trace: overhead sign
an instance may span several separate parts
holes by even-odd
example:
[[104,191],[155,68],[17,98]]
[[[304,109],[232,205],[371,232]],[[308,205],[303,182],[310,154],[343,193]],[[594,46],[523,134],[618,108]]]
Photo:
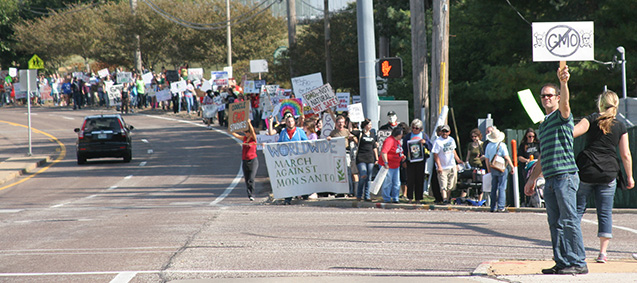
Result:
[[31,69],[44,69],[44,62],[38,56],[34,54],[32,58],[28,61],[28,68]]
[[556,22],[532,23],[532,38],[533,60],[537,62],[546,61],[589,61],[594,60],[594,22],[590,21],[586,22]]
[[267,73],[268,71],[268,64],[267,60],[262,60],[251,60],[250,63],[250,72],[253,73]]

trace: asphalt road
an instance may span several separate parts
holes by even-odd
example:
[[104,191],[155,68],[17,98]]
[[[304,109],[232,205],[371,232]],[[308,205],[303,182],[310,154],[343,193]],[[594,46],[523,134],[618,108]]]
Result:
[[[124,163],[117,159],[90,160],[86,165],[76,165],[73,128],[80,126],[83,116],[102,113],[98,110],[73,111],[60,108],[33,108],[32,128],[53,135],[63,146],[44,134],[33,133],[34,154],[63,154],[63,158],[45,171],[26,181],[0,191],[0,282],[167,282],[177,280],[212,278],[319,277],[338,276],[348,278],[372,276],[468,276],[482,263],[493,260],[550,260],[551,254],[546,215],[542,213],[499,213],[361,208],[337,208],[295,205],[290,206],[274,205],[270,202],[264,161],[260,165],[256,202],[248,201],[240,172],[240,146],[224,132],[207,130],[200,121],[167,115],[126,114],[125,121],[135,126],[132,163]],[[28,150],[26,131],[15,124],[27,124],[25,108],[1,108],[0,116],[0,153],[1,157],[20,155]],[[610,258],[627,258],[637,250],[637,225],[632,214],[615,214],[614,218],[615,230],[609,253]],[[595,258],[598,249],[595,215],[589,213],[582,224],[588,258]]]

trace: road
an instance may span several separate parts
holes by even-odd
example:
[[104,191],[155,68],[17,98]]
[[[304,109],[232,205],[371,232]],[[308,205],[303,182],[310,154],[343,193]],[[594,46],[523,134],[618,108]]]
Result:
[[[124,119],[134,126],[133,161],[125,164],[118,159],[91,160],[85,165],[76,165],[74,127],[79,127],[84,116],[102,113],[102,110],[71,110],[59,108],[33,108],[32,127],[55,137],[60,143],[39,132],[33,135],[33,154],[64,154],[63,158],[45,171],[23,182],[0,190],[0,282],[167,282],[187,279],[310,276],[467,276],[483,262],[506,259],[545,260],[552,257],[545,213],[493,213],[453,211],[323,207],[300,205],[274,205],[269,200],[265,162],[261,162],[256,202],[248,201],[240,172],[240,145],[221,131],[207,130],[200,121],[167,115],[130,114]],[[27,124],[25,108],[1,108],[0,113],[0,157],[27,153],[28,147],[25,130],[16,124]],[[609,252],[609,258],[626,258],[637,249],[637,225],[632,214],[616,214],[614,236]],[[594,214],[587,214],[582,225],[588,257],[596,257],[598,244]]]

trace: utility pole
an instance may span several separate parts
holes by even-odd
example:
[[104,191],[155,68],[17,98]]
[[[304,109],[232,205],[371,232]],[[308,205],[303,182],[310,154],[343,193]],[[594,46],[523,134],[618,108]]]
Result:
[[440,113],[443,106],[448,105],[448,74],[449,66],[448,62],[449,28],[449,5],[448,0],[433,0],[433,21],[432,44],[432,78],[431,97],[430,101],[431,108],[429,119],[430,127],[432,130]]
[[226,10],[227,18],[227,63],[228,67],[232,67],[232,46],[231,35],[231,31],[230,18],[231,20],[230,13],[230,0],[226,0],[226,4],[227,8]]
[[332,74],[331,76],[332,71],[331,56],[330,48],[331,44],[331,29],[330,25],[329,6],[329,0],[324,0],[324,18],[325,48],[326,72],[326,82],[331,84],[332,80]]
[[373,15],[373,0],[357,0],[357,25],[358,47],[359,77],[360,92],[365,117],[369,118],[372,122],[373,128],[378,129],[379,125],[378,105],[378,101],[375,66],[376,65],[375,50],[374,22]]
[[[141,44],[140,35],[136,32],[134,36],[135,38],[135,69],[137,70],[138,74],[142,74],[142,69],[141,48]],[[134,19],[136,19],[137,1],[138,0],[130,0],[130,4],[132,13]]]
[[[296,43],[296,15],[295,0],[287,0],[287,7],[288,29],[288,40],[289,50],[294,50]],[[290,77],[295,77],[295,73],[294,71],[292,62],[290,62]]]
[[426,133],[430,130],[425,120],[429,117],[428,73],[427,56],[427,46],[425,20],[425,9],[423,0],[410,0],[411,21],[412,61],[413,83],[414,113],[414,117],[423,120],[423,125]]

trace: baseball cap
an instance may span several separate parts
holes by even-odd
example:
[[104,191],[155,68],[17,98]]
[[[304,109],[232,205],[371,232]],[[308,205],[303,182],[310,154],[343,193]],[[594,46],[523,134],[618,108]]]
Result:
[[397,114],[392,110],[388,112],[387,115],[388,116],[392,116]]

